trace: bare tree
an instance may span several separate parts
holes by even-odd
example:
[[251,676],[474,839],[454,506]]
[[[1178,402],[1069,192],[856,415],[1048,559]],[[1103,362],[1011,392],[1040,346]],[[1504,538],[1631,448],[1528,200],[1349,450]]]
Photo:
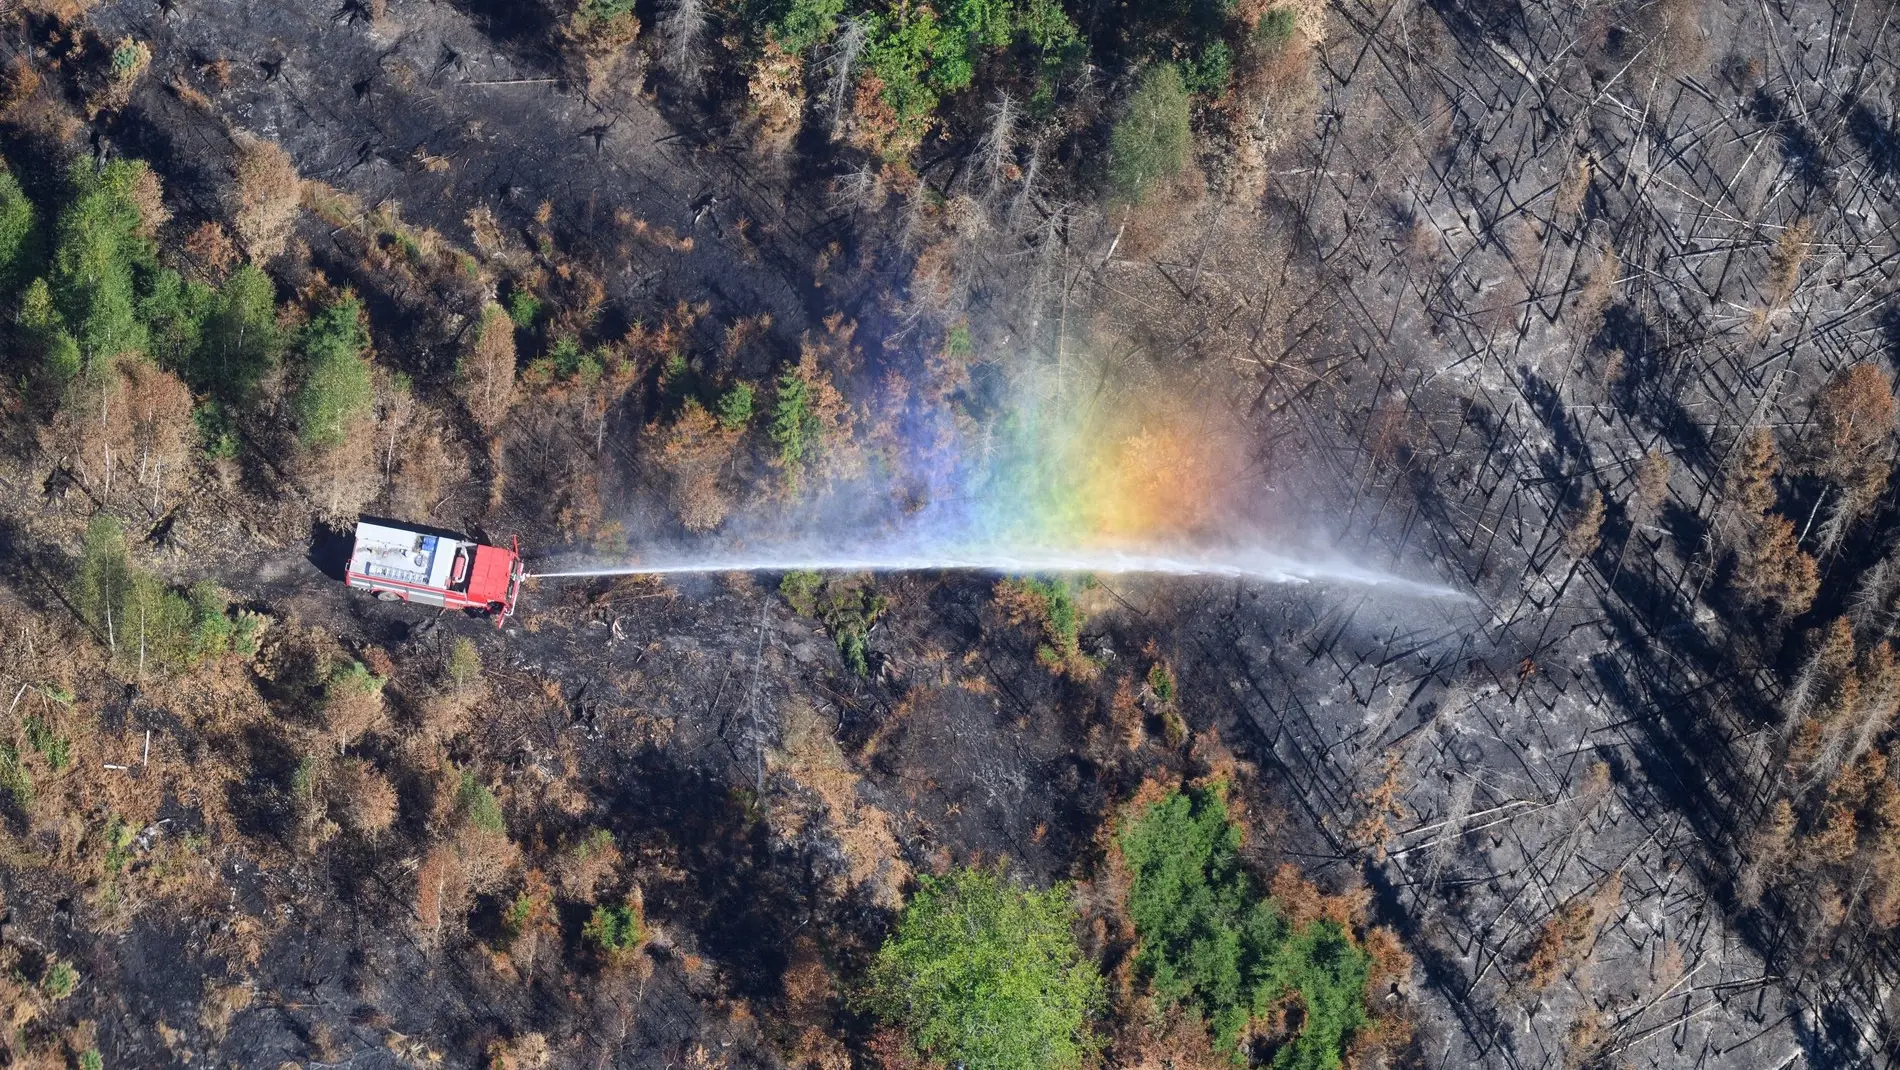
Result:
[[675,0],[660,17],[659,26],[662,43],[662,62],[670,73],[690,87],[698,86],[703,65],[703,48],[707,19],[704,0]]
[[843,23],[837,36],[826,54],[824,64],[827,77],[825,97],[835,132],[852,88],[854,71],[870,40],[870,24],[861,18],[852,18]]
[[836,210],[873,211],[883,204],[886,194],[884,183],[877,171],[867,162],[833,180],[830,204]]
[[987,181],[989,195],[993,195],[1014,164],[1014,143],[1019,116],[1017,106],[1008,93],[1004,92],[988,109],[988,123],[973,152],[977,168]]

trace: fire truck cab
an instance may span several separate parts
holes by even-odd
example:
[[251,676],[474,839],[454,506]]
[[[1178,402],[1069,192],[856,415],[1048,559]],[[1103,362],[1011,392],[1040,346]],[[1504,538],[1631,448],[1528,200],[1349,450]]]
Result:
[[357,523],[346,579],[348,586],[373,592],[379,599],[485,612],[493,617],[498,628],[513,611],[525,571],[516,544],[503,548],[480,544],[465,536],[365,517]]

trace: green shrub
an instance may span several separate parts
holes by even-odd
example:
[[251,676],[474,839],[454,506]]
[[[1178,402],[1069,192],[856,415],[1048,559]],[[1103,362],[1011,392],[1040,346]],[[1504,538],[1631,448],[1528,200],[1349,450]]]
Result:
[[29,283],[21,297],[16,320],[26,356],[38,361],[32,379],[35,393],[44,398],[57,401],[85,367],[77,341],[66,328],[55,302],[48,280],[41,276]]
[[370,339],[361,321],[361,305],[354,296],[345,296],[319,313],[306,325],[300,338],[305,367],[294,401],[300,440],[308,447],[327,447],[341,442],[355,419],[368,411],[373,400],[372,372],[364,354]]
[[996,871],[965,867],[943,878],[925,877],[872,964],[864,1005],[889,1023],[903,1027],[921,1054],[946,1064],[1001,1070],[1062,1070],[1086,1065],[1096,1047],[1087,1022],[1103,1004],[1103,984],[1094,964],[1083,957],[1071,932],[1077,917],[1064,884],[1042,892],[1011,885]]
[[516,288],[510,294],[507,306],[508,315],[517,328],[525,330],[532,328],[543,304],[532,292],[524,289]]
[[1079,649],[1080,630],[1085,618],[1075,599],[1075,588],[1069,580],[1062,578],[1034,579],[1036,578],[1000,580],[996,589],[999,602],[1010,619],[1016,623],[1034,622],[1040,624],[1046,642],[1037,648],[1037,659],[1055,671],[1075,670],[1085,675],[1093,670],[1094,663]]
[[125,601],[117,617],[120,623],[116,636],[116,652],[122,664],[148,671],[172,671],[183,667],[191,661],[193,613],[189,601],[152,573],[134,569]]
[[741,382],[735,384],[722,395],[718,402],[716,415],[721,426],[728,430],[739,430],[750,422],[754,412],[755,392],[752,384]]
[[124,534],[117,521],[102,513],[89,524],[74,586],[74,603],[81,616],[111,648],[118,664],[150,671],[175,671],[196,659],[200,627],[216,630],[221,626],[204,621],[194,603],[151,574],[130,565]]
[[76,990],[79,980],[78,972],[69,962],[56,958],[46,968],[39,982],[42,991],[49,999],[62,1000],[68,997]]
[[194,661],[223,654],[231,650],[235,631],[235,623],[228,615],[229,595],[213,581],[204,580],[192,585],[187,595],[192,615],[191,656]]
[[115,519],[103,513],[94,517],[88,526],[81,554],[75,591],[75,602],[82,618],[101,636],[115,635],[123,622],[120,611],[131,588],[131,570],[123,530]]
[[1226,89],[1232,74],[1232,52],[1226,43],[1218,40],[1206,46],[1184,70],[1184,79],[1186,86],[1191,92],[1211,96],[1217,96]]
[[1158,661],[1151,668],[1148,675],[1148,684],[1157,701],[1163,704],[1171,704],[1176,697],[1177,683],[1174,671],[1165,661]]
[[88,1048],[78,1056],[79,1070],[104,1070],[104,1063],[101,1053],[95,1048]]
[[217,460],[236,458],[239,448],[238,431],[236,421],[228,408],[214,399],[207,399],[193,407],[192,414],[199,441],[207,456]]
[[1333,1070],[1355,1031],[1367,1022],[1364,995],[1371,959],[1335,921],[1317,920],[1294,929],[1277,902],[1260,894],[1238,858],[1242,830],[1227,816],[1225,783],[1205,788],[1173,793],[1137,813],[1116,840],[1132,876],[1127,907],[1139,938],[1136,965],[1164,1007],[1185,1003],[1208,1022],[1218,1047],[1242,1064],[1241,1043],[1253,1021],[1269,1015],[1282,999],[1297,998],[1305,1011],[1299,1033],[1273,1053],[1275,1070]]
[[785,574],[780,581],[779,590],[790,606],[801,616],[814,616],[817,606],[817,595],[823,584],[823,576],[818,572],[806,570],[797,570]]
[[863,677],[868,674],[868,634],[872,626],[888,607],[887,600],[870,589],[856,582],[834,580],[826,584],[825,597],[818,606],[818,615],[832,636],[846,665],[856,676]]
[[457,807],[473,827],[494,833],[504,833],[506,827],[500,804],[491,790],[479,780],[473,772],[464,770],[461,774],[457,792]]
[[583,936],[593,942],[600,951],[610,958],[619,958],[634,952],[645,942],[646,936],[640,910],[633,903],[613,905],[597,905],[583,929]]
[[1066,68],[1079,65],[1087,50],[1078,27],[1063,8],[1059,0],[1028,0],[1022,5],[1018,18],[1018,28],[1029,46],[1042,62],[1040,95],[1046,95],[1049,89],[1048,80]]
[[1161,64],[1147,71],[1131,98],[1126,115],[1113,127],[1110,140],[1110,182],[1116,197],[1139,203],[1157,183],[1177,175],[1187,163],[1192,146],[1188,90],[1179,68],[1171,64]]
[[245,658],[255,657],[260,649],[262,636],[267,627],[269,618],[261,613],[242,609],[236,616],[233,625],[230,647],[233,652]]
[[126,80],[136,77],[150,61],[151,56],[150,47],[129,37],[120,40],[114,47],[110,55],[110,62],[113,78],[120,80]]
[[946,331],[945,351],[948,356],[960,360],[967,358],[973,354],[974,349],[968,324],[957,324]]
[[1256,26],[1253,34],[1254,40],[1262,46],[1271,49],[1278,49],[1291,40],[1297,25],[1295,13],[1288,7],[1274,7],[1267,11]]
[[607,22],[633,13],[636,5],[635,0],[582,0],[578,13],[589,22]]
[[550,917],[552,904],[551,894],[545,881],[536,873],[531,873],[527,887],[518,893],[503,912],[502,920],[504,929],[510,941],[517,939],[546,921]]
[[309,808],[315,801],[320,769],[316,757],[312,755],[305,755],[293,770],[290,782],[290,796],[299,809]]
[[162,268],[148,276],[148,285],[138,299],[138,315],[146,325],[149,342],[149,354],[163,367],[188,375],[195,354],[202,344],[203,328],[217,302],[217,291],[202,282],[187,279],[172,269]]
[[576,858],[583,860],[603,855],[615,848],[614,836],[609,829],[595,827],[570,848]]
[[847,666],[860,678],[868,673],[868,631],[888,607],[887,600],[865,586],[861,580],[841,577],[828,580],[815,571],[794,571],[785,574],[780,583],[780,592],[797,614],[818,619],[832,636]]

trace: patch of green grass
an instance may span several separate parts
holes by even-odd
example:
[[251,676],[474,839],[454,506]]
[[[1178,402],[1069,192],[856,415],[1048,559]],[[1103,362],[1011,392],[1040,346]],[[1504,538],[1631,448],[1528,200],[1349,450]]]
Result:
[[71,763],[71,741],[68,737],[58,734],[46,719],[37,715],[27,715],[24,719],[24,728],[29,746],[45,760],[50,770],[56,774],[62,772]]
[[30,806],[34,797],[34,788],[31,775],[22,762],[18,749],[10,743],[0,743],[0,791],[10,797],[15,806],[24,809]]
[[109,879],[118,876],[130,859],[131,848],[137,832],[117,814],[109,814],[104,828],[102,840],[105,850],[103,862],[105,872]]

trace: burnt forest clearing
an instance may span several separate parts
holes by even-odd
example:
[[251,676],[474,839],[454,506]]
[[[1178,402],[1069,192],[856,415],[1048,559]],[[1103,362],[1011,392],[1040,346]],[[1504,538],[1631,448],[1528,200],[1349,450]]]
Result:
[[[0,8],[0,864],[0,1066],[1046,1068],[1830,1068],[1892,1065],[1900,893],[1900,512],[1893,480],[1900,331],[1900,9],[1889,0],[1168,0],[349,0],[303,5],[186,0],[19,0]],[[1298,545],[1456,594],[1196,576],[787,571],[529,579],[506,621],[378,600],[339,581],[359,514],[519,542],[531,572],[629,562],[658,547],[737,545],[771,525],[923,515],[946,495],[922,461],[946,442],[1004,442],[1029,404],[1095,426],[1172,524],[1204,523],[1211,500],[1242,495]]]

